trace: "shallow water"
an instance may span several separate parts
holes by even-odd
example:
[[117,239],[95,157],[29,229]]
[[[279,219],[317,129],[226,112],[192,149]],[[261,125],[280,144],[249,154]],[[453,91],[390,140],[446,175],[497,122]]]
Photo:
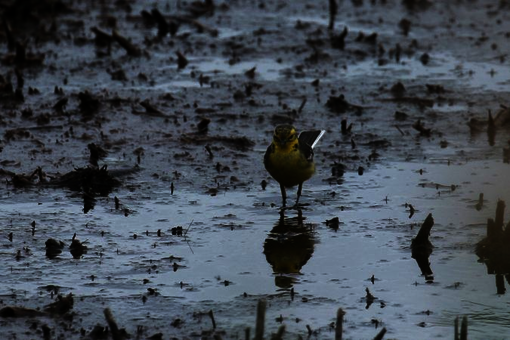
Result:
[[[156,189],[147,197],[130,197],[127,192],[121,193],[122,203],[133,212],[127,217],[115,210],[111,199],[99,199],[93,212],[83,215],[80,199],[48,189],[33,197],[30,192],[13,198],[2,197],[3,251],[4,265],[1,277],[3,284],[0,295],[26,297],[37,295],[48,285],[60,286],[60,293],[73,292],[76,296],[112,299],[112,310],[119,309],[123,298],[143,294],[147,286],[156,289],[161,299],[176,298],[180,305],[229,302],[246,294],[268,299],[268,329],[276,329],[275,318],[282,316],[289,332],[302,332],[305,323],[315,330],[326,329],[340,307],[345,310],[345,333],[348,338],[363,338],[375,335],[371,320],[377,319],[392,335],[402,339],[415,339],[427,334],[431,337],[451,337],[453,317],[467,314],[470,318],[470,334],[496,338],[506,335],[506,313],[509,303],[505,295],[496,295],[495,277],[486,273],[485,266],[477,262],[473,246],[485,236],[485,219],[493,217],[497,199],[509,200],[507,171],[508,165],[493,161],[474,161],[460,164],[424,163],[392,163],[381,165],[364,175],[346,174],[345,185],[320,185],[320,174],[306,185],[302,202],[310,204],[303,208],[301,222],[296,211],[288,210],[282,223],[277,209],[268,205],[279,202],[279,189],[272,184],[265,192],[256,187],[249,191],[221,191],[215,196]],[[428,212],[436,219],[430,238],[435,247],[430,259],[434,276],[433,283],[427,283],[410,252],[410,243]],[[88,240],[89,251],[81,260],[74,260],[67,250],[54,260],[44,257],[44,242],[49,236],[67,242],[75,231],[81,241]],[[341,223],[337,231],[325,226],[324,221],[338,216]],[[377,299],[368,309],[364,300],[366,287]],[[478,193],[486,195],[482,211],[474,210]],[[29,247],[31,253],[19,260],[15,259],[16,250]],[[187,236],[173,236],[170,229],[181,225]],[[413,204],[417,212],[411,219],[404,203]],[[166,310],[151,311],[152,318],[164,318]],[[36,234],[31,237],[29,224],[36,220]],[[10,231],[14,235],[12,243],[5,239]],[[334,336],[325,331],[318,338],[326,338]],[[290,288],[294,288],[295,298],[290,298]],[[119,314],[120,323],[127,321]],[[222,322],[221,311],[216,319]],[[451,192],[450,185],[459,186]],[[369,282],[373,274],[376,282]],[[293,322],[297,317],[304,322]]]
[[431,55],[431,61],[425,65],[417,59],[406,59],[399,63],[393,63],[386,65],[380,66],[374,61],[363,61],[347,68],[346,73],[350,76],[356,76],[361,77],[367,74],[368,70],[372,73],[382,76],[392,74],[403,80],[430,79],[431,77],[438,81],[456,81],[461,83],[468,88],[475,88],[479,90],[500,91],[507,91],[509,86],[510,72],[509,68],[503,63],[497,63],[493,61],[479,62],[462,61],[452,55],[438,53]]

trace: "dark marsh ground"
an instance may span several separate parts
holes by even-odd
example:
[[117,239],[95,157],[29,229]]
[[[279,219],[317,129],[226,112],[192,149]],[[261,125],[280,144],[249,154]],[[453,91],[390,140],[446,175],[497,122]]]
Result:
[[[510,201],[509,164],[510,20],[509,1],[337,1],[338,11],[331,29],[329,1],[260,1],[188,2],[182,1],[1,1],[0,64],[0,259],[0,331],[2,339],[112,339],[103,311],[109,307],[119,326],[136,339],[244,339],[247,326],[253,338],[257,301],[267,300],[266,338],[285,325],[284,339],[334,339],[337,308],[344,309],[344,339],[372,339],[384,326],[387,339],[452,339],[454,318],[468,316],[470,339],[507,339],[509,301],[504,289],[509,266],[480,261],[475,247],[486,235],[487,218],[494,218],[498,200]],[[318,172],[304,187],[303,210],[279,213],[280,189],[264,170],[262,159],[275,125],[290,122],[300,129],[326,129],[316,152]],[[434,247],[429,259],[431,273],[424,275],[411,254],[410,244],[429,213],[435,220],[430,240]],[[71,293],[74,301],[60,309],[44,307]],[[376,299],[367,299],[366,288]]]

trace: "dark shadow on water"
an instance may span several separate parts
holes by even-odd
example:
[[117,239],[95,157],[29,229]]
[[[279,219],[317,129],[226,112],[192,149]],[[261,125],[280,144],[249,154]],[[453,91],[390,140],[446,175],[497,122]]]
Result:
[[504,218],[504,214],[506,206],[504,201],[499,200],[497,204],[495,218],[489,218],[487,222],[487,236],[477,243],[475,253],[479,257],[479,261],[485,264],[487,268],[487,274],[495,276],[497,294],[501,295],[506,293],[505,280],[510,284],[510,222],[505,227]]
[[91,194],[87,192],[83,192],[83,201],[84,205],[83,212],[86,214],[95,207],[96,201],[94,194]]
[[493,126],[489,126],[487,130],[487,132],[488,142],[490,146],[494,146],[495,144],[496,130]]
[[[487,266],[487,275],[495,275],[496,293],[500,295],[505,294],[506,290],[505,279],[509,286],[510,284],[510,261],[507,259],[508,255],[508,251],[504,252],[507,254],[502,254],[497,250],[496,250],[488,255],[482,250],[477,249],[477,255],[480,257],[479,262],[483,262]],[[504,255],[505,257],[499,256]]]
[[291,217],[286,217],[284,211],[280,212],[280,217],[268,235],[264,243],[264,252],[267,261],[271,266],[275,275],[275,284],[277,287],[287,289],[292,287],[297,281],[296,275],[299,275],[302,267],[306,264],[313,254],[315,241],[313,231],[302,222],[305,220],[300,209],[297,209],[297,216]]

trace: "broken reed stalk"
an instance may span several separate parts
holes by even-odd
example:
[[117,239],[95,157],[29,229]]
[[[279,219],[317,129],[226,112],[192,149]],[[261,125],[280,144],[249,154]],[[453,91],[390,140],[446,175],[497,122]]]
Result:
[[51,340],[51,329],[45,324],[41,327],[43,331],[43,339],[46,340]]
[[489,241],[492,241],[498,239],[498,231],[496,227],[496,225],[493,219],[491,218],[490,217],[487,221],[487,237]]
[[140,57],[142,54],[140,49],[128,40],[128,39],[121,35],[115,30],[113,30],[112,34],[112,38],[126,51],[128,55],[135,57]]
[[454,323],[454,340],[467,340],[468,325],[468,321],[467,316],[464,316],[462,320],[461,326],[460,329],[460,339],[459,336],[459,317],[456,317]]
[[387,330],[385,329],[387,328],[383,328],[374,338],[374,340],[382,340]]
[[503,230],[503,226],[504,224],[503,219],[504,221],[505,202],[501,200],[498,200],[496,211],[495,227],[499,229],[497,230]]
[[506,241],[506,242],[510,242],[510,221],[509,221],[506,226],[503,233],[505,235],[503,235]]
[[475,206],[477,210],[481,210],[483,206],[484,196],[484,195],[485,194],[481,193],[480,192],[478,201],[476,205],[477,206]]
[[499,295],[505,294],[506,291],[504,277],[502,274],[496,274],[495,277],[497,292],[498,296]]
[[504,233],[504,220],[505,202],[499,199],[496,208],[496,213],[495,220],[492,219],[488,219],[487,224],[487,239],[491,242],[500,240]]
[[276,334],[274,334],[271,338],[271,340],[282,340],[285,330],[285,325],[281,325],[278,330]]
[[250,329],[248,326],[245,330],[245,340],[250,340]]
[[457,316],[454,321],[454,340],[459,340],[459,319]]
[[254,340],[263,340],[264,336],[264,327],[265,319],[266,305],[266,301],[262,299],[258,301],[257,307],[256,326],[255,332],[255,336]]
[[339,308],[337,312],[336,326],[335,331],[335,340],[342,340],[343,326],[343,317],[345,313],[342,309],[343,308]]
[[460,340],[467,340],[468,322],[468,320],[466,316],[464,316],[462,320],[460,334]]
[[334,28],[335,18],[338,10],[338,6],[337,5],[336,0],[329,0],[329,24],[328,28],[329,30],[333,30]]
[[212,323],[213,329],[216,329],[216,324],[213,312],[211,309],[208,313],[209,317],[210,316]]
[[123,339],[122,335],[121,335],[117,324],[110,309],[105,307],[104,312],[105,318],[107,322],[111,332],[112,338],[114,340],[121,340]]

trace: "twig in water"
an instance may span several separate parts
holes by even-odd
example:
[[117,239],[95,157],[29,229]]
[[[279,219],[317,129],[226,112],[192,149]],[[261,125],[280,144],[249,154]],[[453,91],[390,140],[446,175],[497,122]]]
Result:
[[396,129],[400,132],[402,136],[405,136],[405,134],[398,125],[395,125]]
[[305,97],[304,97],[299,108],[298,109],[298,113],[301,113],[303,109],[307,102],[307,98]]
[[193,255],[194,253],[194,252],[188,240],[186,238],[185,240],[186,242],[189,247],[191,252],[192,252]]
[[193,254],[194,254],[193,250],[189,242],[186,237],[187,234],[190,229],[192,224],[194,220],[193,219],[190,223],[183,236],[184,236],[184,239],[188,245],[192,253]]
[[192,220],[189,225],[185,233],[184,234],[184,238],[186,238],[186,236],[191,227],[192,224],[194,220]]

